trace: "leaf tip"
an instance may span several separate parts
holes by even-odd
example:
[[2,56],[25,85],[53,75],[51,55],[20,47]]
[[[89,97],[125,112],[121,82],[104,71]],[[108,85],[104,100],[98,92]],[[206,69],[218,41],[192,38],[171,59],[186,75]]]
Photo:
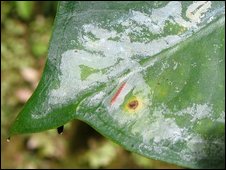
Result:
[[61,126],[57,128],[57,130],[58,134],[62,135],[63,134],[64,126]]

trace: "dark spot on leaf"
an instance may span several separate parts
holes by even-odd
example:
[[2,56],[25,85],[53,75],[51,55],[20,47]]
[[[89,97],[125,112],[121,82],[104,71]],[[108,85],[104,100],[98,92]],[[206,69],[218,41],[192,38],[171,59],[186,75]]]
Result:
[[139,104],[137,100],[134,100],[128,103],[128,107],[131,109],[136,109],[138,105]]

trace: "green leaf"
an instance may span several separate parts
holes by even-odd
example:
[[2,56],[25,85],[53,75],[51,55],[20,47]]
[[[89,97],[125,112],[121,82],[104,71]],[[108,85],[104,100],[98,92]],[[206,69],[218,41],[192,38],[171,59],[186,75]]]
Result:
[[59,127],[74,119],[79,119],[87,123],[99,132],[129,150],[148,157],[192,168],[224,168],[225,156],[225,74],[225,27],[224,2],[209,2],[205,1],[195,2],[173,2],[60,2],[55,21],[52,38],[50,43],[48,57],[42,78],[37,88],[16,119],[10,130],[10,136],[17,134],[38,132]]

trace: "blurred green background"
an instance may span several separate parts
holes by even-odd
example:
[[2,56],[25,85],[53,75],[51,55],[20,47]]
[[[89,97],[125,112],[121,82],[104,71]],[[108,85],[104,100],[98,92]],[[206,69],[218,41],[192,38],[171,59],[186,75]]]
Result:
[[180,168],[180,167],[159,161],[148,159],[125,150],[120,146],[110,141],[102,136],[97,132],[83,122],[76,120],[71,122],[66,125],[63,135],[58,135],[56,130],[52,130],[40,133],[18,136],[14,136],[9,143],[6,141],[8,129],[15,118],[36,87],[41,76],[44,66],[47,54],[49,40],[51,35],[52,27],[57,7],[57,2],[27,2],[23,1],[7,2],[1,1],[1,168],[133,168]]

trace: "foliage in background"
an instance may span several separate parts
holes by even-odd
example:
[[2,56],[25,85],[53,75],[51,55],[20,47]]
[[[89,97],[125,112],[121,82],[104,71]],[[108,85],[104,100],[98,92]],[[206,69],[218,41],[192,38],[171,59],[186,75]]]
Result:
[[10,131],[10,135],[43,131],[61,126],[69,121],[77,118],[86,122],[96,129],[102,134],[130,150],[152,158],[163,160],[184,166],[196,168],[213,167],[218,168],[224,166],[224,139],[225,114],[224,107],[224,56],[225,52],[224,43],[224,2],[185,2],[171,1],[168,2],[60,2],[53,30],[54,30],[50,45],[47,62],[44,73],[38,87],[17,118]]
[[105,139],[84,123],[76,121],[67,125],[63,136],[59,136],[54,129],[43,133],[26,136],[17,136],[12,139],[10,143],[6,143],[7,131],[11,122],[22,108],[27,99],[28,99],[37,85],[43,69],[46,58],[49,39],[51,34],[53,21],[56,11],[57,2],[1,2],[1,81],[1,135],[1,168],[177,168],[176,166],[161,162],[148,159],[138,155],[126,151],[117,145]]

